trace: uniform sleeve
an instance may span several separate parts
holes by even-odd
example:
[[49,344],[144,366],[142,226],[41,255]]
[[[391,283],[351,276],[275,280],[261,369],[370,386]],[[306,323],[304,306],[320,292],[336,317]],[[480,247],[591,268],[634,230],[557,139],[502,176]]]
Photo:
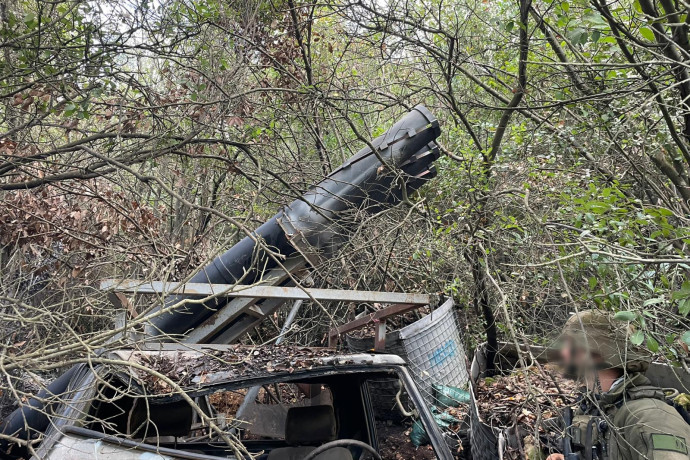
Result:
[[688,452],[688,440],[690,440],[690,428],[674,408],[662,401],[654,400],[648,400],[644,406],[626,416],[625,424],[619,426],[622,432],[622,441],[625,445],[625,449],[633,460],[686,460],[690,459]]

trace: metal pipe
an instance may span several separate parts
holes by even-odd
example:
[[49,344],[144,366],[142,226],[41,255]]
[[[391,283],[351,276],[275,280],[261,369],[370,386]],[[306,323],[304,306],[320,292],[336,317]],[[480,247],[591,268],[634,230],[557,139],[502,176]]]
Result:
[[296,300],[293,305],[281,329],[280,334],[276,341],[276,345],[280,345],[284,340],[285,334],[287,333],[295,319],[298,312],[304,300]]
[[[432,164],[439,156],[438,148],[433,142],[440,134],[439,122],[424,106],[417,106],[396,123],[387,132],[370,142],[377,152],[365,147],[298,199],[283,208],[272,218],[208,265],[190,279],[190,283],[207,283],[232,284],[240,281],[244,284],[252,284],[261,278],[262,273],[274,267],[275,263],[264,247],[288,257],[298,252],[292,240],[304,240],[314,249],[328,256],[349,237],[351,229],[341,221],[348,211],[364,208],[373,212],[400,201],[405,191],[410,193],[436,174]],[[188,297],[176,294],[165,301],[164,307],[172,310],[151,319],[147,332],[152,335],[182,335],[200,324],[217,310],[231,301],[232,297],[212,299],[203,303],[183,303]],[[181,304],[173,309],[169,307]]]
[[[49,424],[49,414],[53,405],[61,401],[68,390],[69,385],[78,370],[82,369],[82,365],[75,365],[39,392],[27,402],[10,414],[1,426],[2,434],[24,440],[30,440],[33,434],[44,432]],[[27,448],[15,444],[9,454],[13,458],[26,458]],[[9,443],[5,440],[1,440],[0,445],[2,452],[6,453]],[[54,400],[46,406],[46,401],[50,401]]]

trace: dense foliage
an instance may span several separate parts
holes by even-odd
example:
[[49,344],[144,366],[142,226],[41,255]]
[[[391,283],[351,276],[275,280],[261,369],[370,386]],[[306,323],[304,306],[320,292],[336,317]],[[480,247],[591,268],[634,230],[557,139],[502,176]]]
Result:
[[[4,372],[17,377],[22,370],[45,371],[82,358],[112,338],[113,307],[97,288],[100,278],[182,279],[244,235],[338,165],[412,106],[423,102],[441,120],[443,157],[437,162],[438,178],[397,208],[378,215],[361,214],[357,234],[337,256],[313,271],[314,282],[324,287],[430,292],[455,296],[471,347],[482,341],[513,340],[548,343],[568,313],[591,306],[611,310],[636,327],[629,340],[682,364],[690,337],[690,223],[690,53],[688,4],[673,0],[482,1],[478,0],[332,1],[321,3],[195,0],[112,2],[107,0],[38,2],[15,0],[0,4],[0,258],[1,351]],[[322,344],[326,327],[351,315],[351,305],[309,305],[287,337],[292,343]],[[262,342],[276,337],[284,312],[247,339]],[[4,395],[13,399],[32,388],[18,387]],[[139,300],[138,311],[150,307],[151,299]]]

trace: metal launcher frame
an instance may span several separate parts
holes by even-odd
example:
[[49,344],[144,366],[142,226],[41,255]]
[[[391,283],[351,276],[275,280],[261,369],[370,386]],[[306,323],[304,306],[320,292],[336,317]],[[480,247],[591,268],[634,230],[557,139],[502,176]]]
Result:
[[[181,284],[158,281],[144,282],[133,280],[106,280],[101,283],[101,289],[116,293],[165,295],[170,294],[182,294],[186,296],[234,298],[224,308],[216,312],[203,323],[181,338],[181,342],[193,344],[229,344],[235,342],[283,305],[290,300],[326,302],[356,302],[389,305],[373,313],[367,314],[339,327],[333,328],[329,331],[329,347],[335,347],[341,335],[364,327],[373,322],[376,326],[374,351],[383,351],[385,346],[386,319],[430,304],[433,300],[430,294],[307,288],[302,286],[278,286],[270,283],[281,279],[283,272],[277,270],[273,277],[270,272],[264,283],[252,286],[238,285],[192,283]],[[126,306],[129,301],[118,295],[115,301],[118,307]],[[297,261],[285,265],[295,267],[304,266]]]
[[[123,292],[147,292],[165,295],[165,301],[149,313],[145,338],[160,341],[182,341],[188,343],[232,343],[274,312],[289,299],[330,300],[344,300],[395,304],[389,309],[370,317],[371,321],[384,321],[386,316],[429,303],[428,295],[412,294],[308,289],[300,279],[306,268],[318,266],[320,258],[329,258],[353,233],[345,217],[353,211],[362,210],[377,212],[401,201],[436,175],[433,163],[440,155],[435,140],[440,134],[439,121],[423,106],[417,106],[398,121],[385,133],[374,140],[299,198],[282,208],[276,215],[199,271],[185,284],[107,280],[101,287],[110,291],[108,296],[132,314],[136,314]],[[37,396],[6,418],[0,429],[3,435],[27,439],[37,432],[43,432],[50,422],[44,407],[45,396],[62,394],[68,389],[73,368],[52,383]],[[330,334],[331,340],[347,330],[342,327]],[[5,449],[9,442],[0,439],[0,449]]]

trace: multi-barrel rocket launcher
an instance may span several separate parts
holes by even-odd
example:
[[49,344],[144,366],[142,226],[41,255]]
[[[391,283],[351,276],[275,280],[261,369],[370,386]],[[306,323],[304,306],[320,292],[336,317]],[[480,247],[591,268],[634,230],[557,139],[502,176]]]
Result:
[[[432,164],[439,156],[438,148],[434,142],[440,133],[438,122],[424,106],[417,106],[382,135],[371,142],[374,152],[368,145],[298,199],[285,206],[272,218],[212,262],[190,279],[190,283],[231,284],[240,282],[249,285],[260,281],[283,285],[292,283],[288,272],[299,269],[313,257],[328,257],[348,238],[351,230],[341,218],[349,211],[362,208],[373,212],[400,201],[406,194],[415,190],[436,174]],[[150,334],[187,334],[187,340],[196,343],[230,343],[280,306],[280,299],[261,300],[248,308],[248,299],[218,298],[202,303],[184,303],[185,296],[173,296],[162,308],[181,303],[181,307],[159,315],[151,320]],[[286,257],[288,261],[275,271],[276,261],[266,249]]]
[[[202,269],[188,283],[199,283],[231,285],[237,283],[248,285],[255,283],[289,286],[294,282],[293,273],[313,263],[314,257],[327,257],[349,238],[352,230],[342,217],[355,210],[363,209],[374,212],[397,203],[435,176],[434,162],[440,155],[434,140],[440,135],[439,121],[422,105],[414,108],[383,134],[374,140],[299,198],[281,209],[276,215]],[[197,294],[173,294],[158,308],[151,312],[147,333],[159,340],[181,340],[194,343],[232,343],[277,309],[285,300],[277,298],[254,298],[226,296],[211,296],[200,301],[188,302],[189,298],[200,300]],[[66,391],[73,369],[51,384],[35,398],[7,418],[1,431],[6,435],[27,438],[33,433],[44,431],[49,422],[42,401]]]

